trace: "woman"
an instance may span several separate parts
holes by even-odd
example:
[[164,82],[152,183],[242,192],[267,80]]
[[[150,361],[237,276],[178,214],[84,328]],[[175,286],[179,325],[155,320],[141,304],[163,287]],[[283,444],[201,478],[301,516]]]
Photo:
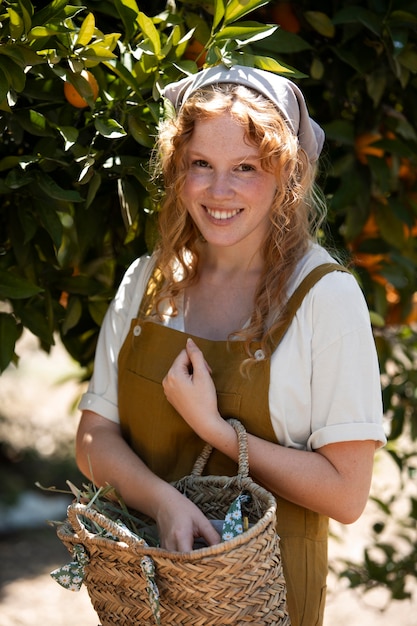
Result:
[[157,153],[166,191],[160,218],[161,239],[153,256],[139,259],[128,270],[103,325],[97,351],[94,376],[80,406],[83,411],[77,439],[77,458],[80,469],[98,484],[111,483],[129,505],[155,518],[163,548],[190,551],[195,537],[203,537],[210,546],[220,539],[204,515],[168,483],[188,473],[205,441],[215,448],[207,473],[235,474],[238,447],[234,431],[224,418],[237,417],[249,432],[249,460],[252,476],[276,495],[278,502],[278,527],[292,626],[322,624],[327,568],[327,518],[351,524],[361,513],[368,497],[375,449],[385,442],[377,361],[366,305],[355,280],[314,240],[323,215],[314,184],[315,167],[325,138],[322,129],[310,118],[301,90],[285,78],[253,68],[218,66],[168,86],[164,94],[178,113],[161,124]]

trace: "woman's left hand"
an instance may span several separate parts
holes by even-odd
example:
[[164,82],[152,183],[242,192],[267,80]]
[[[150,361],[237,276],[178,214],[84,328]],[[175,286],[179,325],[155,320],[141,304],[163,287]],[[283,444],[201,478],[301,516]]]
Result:
[[168,400],[194,431],[204,440],[211,443],[213,433],[215,439],[218,435],[218,430],[226,425],[218,411],[216,390],[211,375],[211,370],[201,351],[192,339],[188,339],[185,347],[180,353],[173,363],[162,383],[165,394]]

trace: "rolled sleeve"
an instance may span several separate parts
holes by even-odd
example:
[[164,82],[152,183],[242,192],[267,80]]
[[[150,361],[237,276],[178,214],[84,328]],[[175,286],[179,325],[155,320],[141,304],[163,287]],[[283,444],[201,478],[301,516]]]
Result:
[[387,442],[383,427],[382,393],[377,355],[366,302],[354,277],[346,273],[335,272],[322,278],[312,289],[303,302],[289,330],[273,356],[271,364],[271,386],[270,391],[271,419],[278,440],[284,445],[300,449],[315,450],[325,445],[345,441],[374,440],[379,447]]
[[82,410],[90,410],[114,422],[119,422],[118,399],[118,355],[129,330],[131,321],[137,316],[144,289],[153,265],[149,256],[144,256],[134,262],[129,268],[125,274],[115,297],[109,306],[101,327],[97,346],[94,364],[94,371],[86,393],[82,396],[78,408]]

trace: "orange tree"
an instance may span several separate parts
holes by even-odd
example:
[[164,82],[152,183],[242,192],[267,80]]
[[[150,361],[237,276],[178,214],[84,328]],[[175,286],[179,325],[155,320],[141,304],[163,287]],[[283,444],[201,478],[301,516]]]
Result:
[[[329,220],[322,234],[325,243],[336,250],[357,275],[370,308],[381,365],[390,454],[403,478],[415,468],[415,453],[400,446],[405,433],[414,443],[417,437],[415,356],[417,340],[412,324],[416,319],[417,107],[417,3],[406,0],[326,1],[208,0],[161,1],[107,0],[32,2],[28,0],[4,0],[0,5],[0,274],[0,372],[17,359],[14,345],[25,327],[37,336],[43,349],[49,350],[58,333],[67,350],[89,374],[101,320],[124,270],[133,259],[153,247],[156,234],[155,220],[161,192],[148,176],[148,164],[161,111],[160,92],[166,83],[207,65],[238,62],[285,73],[301,84],[314,116],[326,129],[327,139],[320,180],[329,206]],[[363,565],[351,564],[344,570],[353,585],[387,584],[395,598],[407,596],[407,577],[415,574],[412,558],[415,547],[416,499],[409,497],[409,515],[402,519],[404,536],[410,541],[410,556],[400,556],[385,538],[386,514],[394,510],[395,494],[380,501],[381,521],[375,525],[374,545],[366,552]]]
[[[274,19],[282,27],[271,36],[277,56],[306,74],[302,83],[314,115],[326,130],[327,142],[322,181],[329,207],[329,221],[323,237],[328,245],[335,247],[356,273],[370,308],[382,374],[383,395],[389,441],[386,450],[398,471],[399,486],[408,488],[417,468],[415,445],[417,437],[417,337],[415,323],[417,319],[417,111],[415,104],[417,93],[417,3],[399,0],[336,1],[329,3],[323,0],[288,2],[278,0],[261,9],[265,20]],[[368,589],[378,585],[388,587],[393,598],[402,599],[409,596],[408,580],[416,575],[415,567],[417,504],[415,490],[407,490],[406,503],[394,528],[402,536],[403,548],[399,551],[396,542],[392,543],[392,522],[401,500],[401,488],[376,500],[380,517],[373,527],[373,540],[365,551],[362,563],[347,563],[343,573],[353,585]]]

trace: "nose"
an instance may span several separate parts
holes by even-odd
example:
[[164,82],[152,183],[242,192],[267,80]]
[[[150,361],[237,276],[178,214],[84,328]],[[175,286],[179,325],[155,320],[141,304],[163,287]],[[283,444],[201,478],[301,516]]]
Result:
[[213,199],[228,198],[232,197],[234,193],[233,181],[232,181],[229,173],[216,172],[213,175],[210,186],[210,193]]

